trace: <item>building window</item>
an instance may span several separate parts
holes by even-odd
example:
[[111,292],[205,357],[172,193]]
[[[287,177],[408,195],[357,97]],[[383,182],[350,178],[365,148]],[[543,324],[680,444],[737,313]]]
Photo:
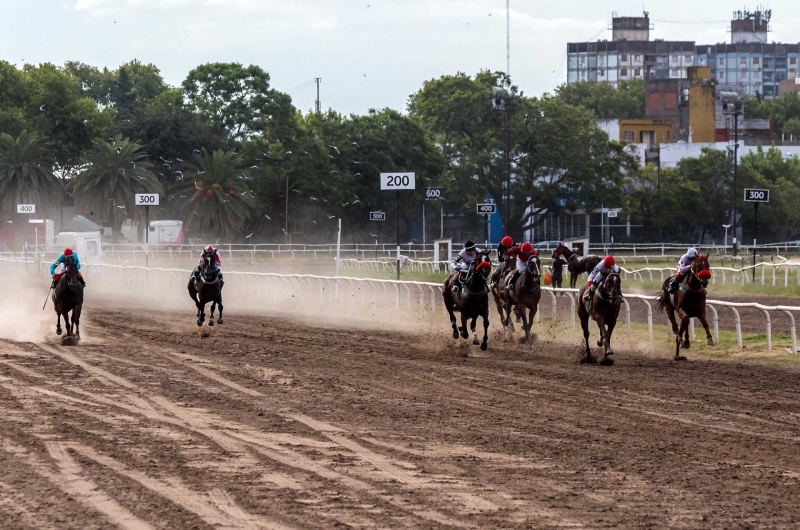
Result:
[[789,78],[792,79],[796,79],[796,70],[790,70],[789,73]]
[[796,57],[792,57],[789,59],[789,63],[794,65],[797,64],[797,59]]
[[753,61],[753,65],[756,65],[760,64],[760,58],[758,57],[754,57],[752,61]]
[[725,61],[724,57],[720,57],[719,60],[719,64],[720,66],[724,66],[725,65]]
[[626,62],[628,61],[628,57],[627,54],[624,54],[620,56],[620,61],[622,62]]
[[634,76],[641,76],[641,70],[639,69],[635,69],[634,72]]
[[628,130],[624,131],[624,141],[629,142],[633,142],[634,140],[634,131],[631,131]]
[[620,75],[623,76],[627,76],[628,74],[628,70],[625,68],[624,68],[620,70]]
[[745,57],[741,57],[740,60],[740,64],[742,65],[746,65],[747,63],[747,58]]
[[605,77],[605,69],[599,69],[598,71],[598,75],[601,77]]
[[641,62],[641,55],[635,55],[634,58],[634,62]]
[[692,56],[690,55],[686,55],[685,57],[685,61],[687,64],[691,64],[692,62]]

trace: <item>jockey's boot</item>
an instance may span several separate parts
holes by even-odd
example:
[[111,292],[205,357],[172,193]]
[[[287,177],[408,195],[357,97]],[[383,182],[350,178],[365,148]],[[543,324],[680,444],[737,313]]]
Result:
[[592,285],[587,291],[584,296],[584,301],[591,302],[593,298],[596,289],[596,285]]
[[511,291],[513,288],[513,286],[516,281],[519,277],[520,276],[520,272],[519,271],[515,271],[513,275],[509,281],[507,282],[506,289],[507,291]]
[[51,286],[51,290],[55,289],[57,283],[54,276],[53,280],[52,278]]
[[670,294],[674,294],[679,288],[682,278],[680,275],[675,275],[672,279],[670,284],[668,288],[668,293]]

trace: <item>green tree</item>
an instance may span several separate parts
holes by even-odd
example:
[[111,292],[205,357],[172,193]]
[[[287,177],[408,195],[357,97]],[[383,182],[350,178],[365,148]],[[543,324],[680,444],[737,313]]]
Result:
[[[742,158],[739,168],[740,188],[749,187],[767,189],[771,190],[769,203],[760,205],[759,214],[760,235],[758,239],[763,242],[767,234],[771,232],[780,242],[796,238],[800,231],[800,160],[796,157],[785,158],[775,146],[765,150],[759,146],[757,151],[750,153]],[[744,229],[749,232],[754,225],[754,207],[746,203],[742,208]]]
[[182,85],[191,106],[226,132],[231,141],[238,142],[259,133],[270,136],[274,134],[273,130],[292,120],[295,111],[288,96],[270,88],[270,75],[255,64],[245,67],[237,63],[212,63],[199,66],[190,72]]
[[[732,200],[732,177],[733,173],[732,160],[727,152],[703,147],[701,156],[694,158],[684,158],[678,164],[678,170],[681,175],[698,186],[706,203],[706,207],[695,210],[690,217],[695,224],[709,233],[721,235],[721,225],[729,223]],[[741,197],[737,197],[738,206],[741,207]],[[739,183],[739,192],[744,187]]]
[[172,199],[178,205],[178,209],[185,217],[184,223],[187,230],[201,229],[205,237],[207,229],[215,235],[232,237],[240,234],[246,223],[253,213],[257,203],[254,193],[249,189],[248,182],[250,177],[247,170],[243,169],[241,159],[236,153],[219,150],[210,153],[205,149],[195,156],[196,167],[172,188]]
[[16,139],[7,133],[0,134],[0,210],[5,217],[12,217],[16,212],[16,205],[22,203],[34,203],[41,209],[60,203],[62,188],[60,182],[53,172],[54,161],[50,144],[36,132],[24,130]]
[[583,82],[564,84],[556,89],[556,99],[561,103],[585,108],[593,112],[598,119],[645,119],[645,83],[643,79],[635,78],[628,81],[620,81],[618,89],[607,82]]
[[116,116],[117,120],[129,120],[133,117],[135,109],[135,103],[136,97],[133,91],[133,86],[127,72],[126,68],[123,66],[119,68],[118,80],[112,92],[112,99],[115,104],[117,112]]
[[152,170],[153,166],[147,159],[147,155],[139,142],[118,136],[111,142],[96,138],[84,159],[85,167],[71,182],[71,188],[77,211],[84,214],[94,213],[96,219],[110,222],[114,228],[114,234],[118,235],[123,221],[128,218],[144,221],[144,209],[135,206],[135,193],[163,193],[163,187]]

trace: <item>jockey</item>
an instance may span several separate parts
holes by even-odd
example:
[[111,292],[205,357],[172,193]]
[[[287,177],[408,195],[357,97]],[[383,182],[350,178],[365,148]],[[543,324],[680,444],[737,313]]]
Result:
[[668,288],[668,292],[672,294],[677,291],[683,279],[691,270],[693,264],[699,254],[696,248],[692,247],[688,249],[686,254],[682,255],[679,259],[677,267],[677,273],[673,278]]
[[498,246],[496,251],[498,263],[504,263],[506,259],[508,252],[514,245],[513,239],[509,236],[505,236],[501,241]]
[[207,255],[214,256],[218,272],[218,276],[220,281],[220,285],[221,289],[224,285],[224,281],[223,276],[221,269],[221,258],[218,249],[217,249],[211,245],[207,245],[203,250],[200,257],[198,267],[194,270],[192,274],[192,278],[197,278],[201,268],[205,262],[205,258]]
[[508,253],[508,257],[515,256],[516,258],[516,269],[511,279],[507,283],[505,288],[510,291],[514,283],[526,269],[529,257],[538,255],[537,251],[532,246],[530,243],[526,242],[519,246],[511,249]]
[[590,288],[584,296],[584,301],[590,301],[592,298],[598,286],[605,278],[609,273],[619,273],[620,269],[615,263],[615,259],[609,255],[604,258],[593,270],[589,275],[588,284],[587,284]]
[[[459,272],[458,279],[462,283],[465,272],[469,270],[475,263],[479,254],[483,253],[482,249],[477,248],[474,242],[468,240],[464,243],[464,247],[451,263],[452,269]],[[452,289],[455,291],[459,288],[455,284]]]
[[[65,262],[67,258],[71,259],[75,265],[78,271],[78,277],[79,281],[84,288],[86,284],[80,272],[81,264],[78,255],[72,249],[68,248],[63,251],[63,252],[50,267],[50,272],[52,279],[51,289],[54,289],[66,269]],[[58,273],[56,273],[56,268],[59,267]]]

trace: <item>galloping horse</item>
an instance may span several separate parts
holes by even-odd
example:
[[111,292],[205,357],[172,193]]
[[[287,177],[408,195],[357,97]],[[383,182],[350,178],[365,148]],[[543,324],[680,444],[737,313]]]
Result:
[[208,326],[214,326],[214,314],[216,306],[219,305],[219,317],[217,321],[218,324],[223,324],[223,308],[219,273],[214,256],[204,256],[204,264],[200,267],[200,272],[197,276],[190,279],[188,285],[188,289],[190,296],[196,305],[197,311],[197,327],[202,326],[205,320],[205,306],[211,301],[210,316]]
[[567,267],[570,274],[570,288],[575,288],[579,274],[591,272],[601,261],[601,257],[596,255],[588,255],[580,258],[571,250],[563,244],[559,244],[553,254],[558,254],[564,257],[567,262]]
[[538,256],[532,255],[527,261],[525,270],[515,282],[510,291],[506,290],[506,284],[513,271],[509,272],[502,282],[502,289],[493,290],[494,295],[505,331],[507,327],[511,327],[511,334],[515,331],[511,316],[514,306],[521,319],[525,337],[520,339],[520,343],[526,343],[530,341],[530,332],[538,307],[541,296],[540,280],[541,276],[541,265]]
[[[448,312],[453,331],[453,338],[458,339],[460,330],[462,339],[468,339],[467,320],[472,319],[470,328],[473,334],[473,344],[479,344],[476,328],[476,321],[479,316],[483,318],[484,335],[480,347],[483,352],[487,349],[489,314],[487,279],[491,270],[491,264],[487,262],[482,262],[468,271],[463,288],[454,293],[452,288],[458,277],[458,271],[445,280],[442,294],[445,306]],[[454,310],[461,312],[461,326],[457,327]]]
[[610,346],[612,334],[616,324],[620,309],[621,299],[621,279],[619,273],[611,272],[602,282],[595,292],[592,300],[586,302],[583,297],[589,285],[585,285],[580,289],[579,296],[580,303],[577,309],[584,335],[586,349],[585,356],[581,359],[581,363],[597,363],[596,359],[591,353],[589,345],[589,321],[590,317],[596,322],[600,330],[600,338],[597,342],[598,347],[604,347],[604,356],[599,364],[606,365],[613,365],[614,361],[610,357],[613,353]]
[[[711,277],[710,267],[707,255],[700,254],[693,263],[690,271],[683,280],[678,291],[672,295],[667,291],[672,277],[666,278],[662,286],[657,306],[659,310],[666,311],[676,338],[676,350],[674,360],[683,361],[687,358],[680,355],[681,341],[684,349],[690,349],[690,341],[688,328],[691,318],[698,318],[705,329],[708,345],[713,347],[714,343],[706,317],[706,288]],[[680,330],[678,327],[675,314],[677,312],[681,319]]]
[[64,263],[65,269],[58,282],[52,295],[52,299],[58,319],[56,332],[59,337],[62,333],[61,318],[63,316],[68,338],[74,336],[75,340],[80,340],[79,326],[84,294],[84,289],[79,280],[77,267],[71,257],[66,257]]

